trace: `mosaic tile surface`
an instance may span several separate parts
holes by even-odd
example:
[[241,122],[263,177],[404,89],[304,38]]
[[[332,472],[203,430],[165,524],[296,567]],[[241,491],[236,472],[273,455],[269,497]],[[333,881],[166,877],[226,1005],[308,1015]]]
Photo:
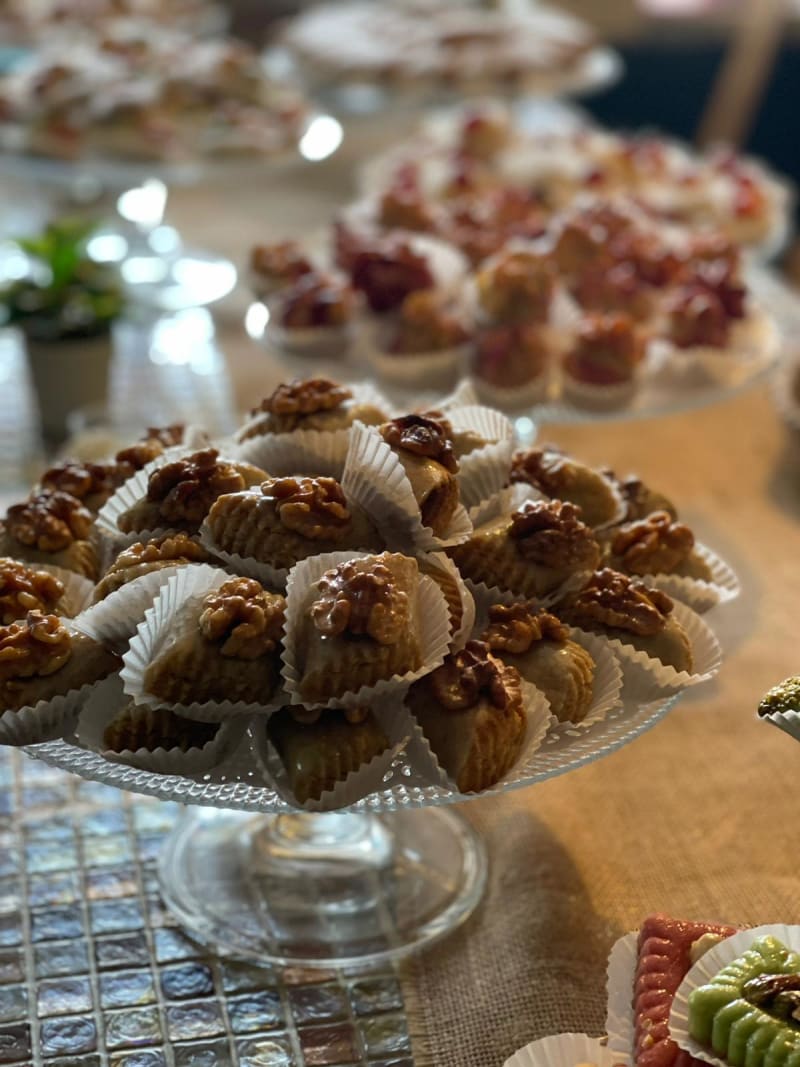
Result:
[[155,868],[159,847],[175,818],[177,806],[138,797],[64,773],[13,750],[0,748],[0,1067],[213,1067],[228,1064],[244,1067],[357,1067],[413,1067],[400,986],[392,970],[359,974],[293,970],[278,973],[211,958],[175,925],[159,896]]

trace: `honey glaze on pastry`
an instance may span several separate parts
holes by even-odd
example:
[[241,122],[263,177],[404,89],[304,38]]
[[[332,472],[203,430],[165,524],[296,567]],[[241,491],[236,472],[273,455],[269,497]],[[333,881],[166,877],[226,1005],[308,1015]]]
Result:
[[81,501],[88,510],[95,514],[131,474],[130,468],[123,464],[115,463],[97,464],[74,460],[68,460],[46,471],[41,480],[42,489],[68,493]]
[[94,601],[98,602],[119,589],[138,578],[165,568],[194,563],[213,563],[213,557],[190,535],[179,532],[132,544],[119,553],[95,588]]
[[265,480],[258,489],[221,496],[212,507],[205,526],[219,551],[253,559],[276,568],[289,568],[297,562],[310,556],[341,549],[372,550],[383,547],[378,533],[364,511],[356,505],[349,504],[338,481],[329,477],[288,477]]
[[512,460],[510,482],[530,484],[546,496],[573,503],[580,508],[582,520],[592,528],[611,521],[617,513],[618,501],[608,478],[584,464],[575,461],[553,446],[548,445],[515,453]]
[[397,456],[407,476],[415,499],[420,509],[420,517],[423,525],[430,528],[436,536],[445,536],[459,504],[458,465],[447,430],[447,424],[422,415],[411,414],[390,421],[380,428],[381,435]]
[[194,748],[202,748],[215,738],[220,728],[219,724],[198,722],[177,715],[167,708],[155,708],[137,705],[132,700],[106,727],[103,736],[103,743],[108,750],[118,753],[127,751],[134,752],[143,749],[152,752],[160,748],[168,751],[176,749],[184,753]]
[[694,550],[695,538],[689,527],[673,520],[666,511],[653,512],[646,518],[621,526],[609,541],[608,563],[614,569],[630,575],[669,574],[707,581],[711,581],[714,577],[706,561]]
[[552,712],[559,721],[581,722],[592,704],[595,665],[591,655],[577,643],[570,640],[568,628],[553,615],[521,603],[512,605],[493,605],[489,611],[489,624],[482,637],[491,651],[505,663],[516,667],[522,676],[546,695]]
[[527,599],[541,596],[553,591],[574,574],[595,569],[600,559],[599,545],[592,531],[580,518],[580,509],[569,503],[553,500],[527,502],[509,517],[502,517],[478,531],[465,543],[447,550],[464,576],[475,582],[517,594]]
[[168,527],[172,529],[197,532],[213,503],[221,495],[240,491],[263,480],[266,473],[250,464],[221,460],[217,449],[206,449],[178,459],[152,471],[149,477],[146,497],[121,514],[117,520],[121,532],[128,532]]
[[396,553],[387,553],[346,561],[326,572],[313,586],[308,610],[301,622],[296,642],[298,665],[301,675],[298,690],[304,703],[321,703],[419,668],[423,662],[423,652],[420,646],[417,599],[420,576],[416,560]]
[[272,715],[267,722],[268,737],[278,753],[286,771],[292,792],[299,803],[316,800],[389,747],[389,742],[369,707],[358,706],[345,708],[284,708]]
[[58,605],[65,592],[64,584],[53,574],[6,557],[0,559],[0,624],[6,625],[26,617],[29,611],[38,610],[47,613],[58,613]]
[[471,640],[464,649],[447,657],[441,666],[412,685],[409,691],[408,702],[441,766],[454,781],[461,792],[477,792],[488,788],[506,776],[519,754],[525,734],[526,720],[518,670],[494,657],[485,643]]
[[667,594],[605,567],[596,572],[582,589],[566,597],[554,609],[554,613],[568,624],[587,631],[603,634],[629,644],[679,671],[692,672],[693,658],[690,642],[682,626],[672,616],[674,604]]
[[0,627],[0,709],[5,710],[18,710],[69,692],[100,680],[119,668],[120,661],[118,656],[87,635],[69,630],[57,616],[31,610],[25,619]]
[[296,430],[334,431],[349,428],[356,419],[370,426],[384,422],[387,414],[373,405],[357,402],[351,390],[326,378],[298,379],[280,385],[252,411],[250,419],[237,434],[239,442],[264,435],[290,433]]
[[0,530],[0,554],[28,562],[58,566],[95,580],[100,566],[96,550],[89,539],[93,528],[92,515],[78,499],[62,491],[41,490],[24,502],[10,507]]
[[189,600],[175,615],[166,644],[156,655],[145,671],[143,688],[167,704],[203,703],[210,701],[243,701],[267,704],[279,683],[279,652],[284,623],[285,601],[282,596],[265,591],[256,580],[236,576],[230,579],[201,599]]

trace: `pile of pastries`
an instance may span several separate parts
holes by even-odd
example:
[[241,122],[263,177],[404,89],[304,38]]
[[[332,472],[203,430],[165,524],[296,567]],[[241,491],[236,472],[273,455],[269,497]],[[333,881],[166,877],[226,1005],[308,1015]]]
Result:
[[656,217],[693,228],[715,227],[733,241],[748,246],[772,246],[786,233],[791,198],[788,185],[756,160],[720,146],[699,154],[678,142],[652,132],[627,135],[584,123],[564,129],[525,129],[503,106],[488,101],[444,115],[367,165],[363,177],[364,194],[381,197],[401,183],[413,184],[422,192],[430,211],[435,207],[456,216],[467,194],[473,194],[471,205],[487,211],[493,198],[525,195],[544,217],[568,207],[575,198],[587,194],[601,197],[628,194]]
[[493,90],[508,92],[542,91],[555,92],[579,86],[591,77],[586,63],[598,43],[593,32],[585,23],[559,10],[536,3],[527,5],[464,3],[456,5],[440,0],[386,0],[378,6],[363,0],[349,0],[345,3],[323,3],[299,14],[288,25],[283,41],[312,84],[324,88],[353,84],[365,84],[416,97],[442,91],[469,92]]
[[580,1035],[566,1033],[534,1042],[511,1057],[504,1067],[553,1067],[558,1062],[595,1063],[600,1067],[626,1063],[638,1067],[666,1067],[710,1064],[714,1067],[783,1067],[800,1057],[800,926],[774,925],[747,928],[714,922],[678,919],[659,913],[647,917],[639,929],[620,939],[612,948],[608,968],[608,1044]]
[[254,247],[250,258],[253,289],[269,310],[270,340],[286,350],[322,352],[361,364],[385,387],[410,390],[451,388],[460,377],[469,377],[482,401],[510,411],[558,400],[581,409],[613,411],[630,407],[645,388],[689,395],[704,387],[731,386],[745,381],[771,363],[777,352],[778,330],[747,280],[741,248],[716,230],[695,231],[658,220],[629,198],[579,200],[546,218],[528,194],[468,193],[443,207],[427,199],[413,176],[404,175],[382,196],[354,205],[334,223],[329,256],[311,256],[292,240]]
[[225,23],[226,19],[221,8],[208,0],[172,0],[167,6],[155,0],[3,0],[0,4],[0,26],[4,41],[22,44],[36,43],[50,34],[62,32],[67,25],[71,28],[94,28],[119,19],[145,19],[159,27],[176,26],[189,30],[196,35],[204,31],[213,32],[220,29]]
[[244,751],[256,754],[264,782],[296,806],[340,807],[380,788],[399,757],[423,783],[466,792],[480,792],[521,776],[547,735],[598,724],[626,699],[648,704],[711,676],[719,666],[720,647],[698,612],[737,593],[731,571],[680,522],[670,501],[638,480],[591,468],[550,445],[515,452],[509,420],[463,394],[443,399],[438,409],[397,415],[377,391],[309,378],[283,383],[256,407],[233,438],[211,443],[199,429],[178,425],[155,428],[102,464],[65,461],[45,473],[28,498],[9,507],[0,530],[0,744],[33,744],[58,737],[142,769],[189,776],[205,773]]
[[308,117],[307,103],[299,92],[269,79],[258,52],[245,43],[224,37],[197,39],[192,33],[144,19],[115,19],[72,34],[68,28],[45,39],[29,56],[0,78],[0,113],[6,144],[33,154],[69,160],[86,156],[143,161],[176,161],[244,154],[271,155],[295,149]]

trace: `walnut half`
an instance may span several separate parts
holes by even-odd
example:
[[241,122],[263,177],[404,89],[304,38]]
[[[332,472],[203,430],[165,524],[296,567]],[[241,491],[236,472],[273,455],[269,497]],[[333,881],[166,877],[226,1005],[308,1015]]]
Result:
[[330,637],[345,634],[370,637],[382,645],[396,644],[404,634],[409,616],[408,595],[397,586],[389,566],[374,559],[354,559],[342,563],[325,573],[317,582],[319,593],[311,607],[311,617],[317,630],[324,636]]
[[513,654],[525,654],[536,642],[548,640],[561,644],[568,640],[569,630],[562,622],[553,615],[523,603],[508,605],[493,605],[489,610],[489,624],[482,637],[492,652],[505,652]]
[[624,630],[643,636],[653,636],[662,631],[673,608],[673,603],[670,597],[662,591],[653,589],[618,572],[605,568],[596,572],[584,588],[568,598],[558,609],[558,615],[572,625],[591,628],[596,624]]
[[0,627],[0,682],[18,679],[49,676],[57,671],[69,660],[72,650],[70,633],[59,618],[53,614],[46,615],[39,611],[30,611],[24,621],[19,621]]
[[641,520],[622,526],[611,542],[611,554],[621,560],[624,570],[633,574],[646,574],[672,571],[690,557],[695,542],[694,535],[688,526],[674,521],[666,511],[658,511]]
[[599,557],[599,547],[592,531],[580,518],[580,508],[570,503],[557,500],[529,501],[512,514],[509,534],[522,558],[540,565],[556,568],[575,566],[595,566]]
[[92,526],[92,515],[76,498],[66,492],[45,490],[34,495],[26,501],[8,508],[5,527],[11,536],[22,544],[46,552],[58,552],[68,547],[75,541],[88,539]]
[[409,414],[390,421],[381,428],[381,433],[385,441],[391,446],[410,453],[437,461],[451,473],[458,472],[458,465],[448,433],[449,429],[448,423],[418,414]]
[[262,401],[260,406],[252,410],[251,414],[269,413],[276,415],[305,415],[335,409],[354,396],[348,388],[325,378],[299,379],[279,385],[269,397]]
[[30,610],[52,610],[64,594],[65,588],[61,581],[47,571],[24,564],[10,558],[1,558],[0,563],[0,623],[6,625],[25,617]]
[[159,503],[159,511],[167,522],[189,522],[193,524],[200,524],[219,495],[239,492],[246,487],[245,479],[232,463],[220,459],[216,449],[206,449],[188,456],[180,458],[153,471],[149,477],[147,499]]
[[288,477],[262,484],[262,491],[275,499],[279,519],[286,528],[312,540],[338,540],[346,533],[350,522],[350,514],[344,494],[338,481],[329,477]]
[[504,667],[503,663],[491,655],[489,647],[485,642],[472,640],[461,650],[448,656],[440,666],[430,674],[431,692],[441,707],[451,711],[461,711],[475,706],[484,694],[494,707],[501,709],[507,707],[514,695],[510,684],[516,675],[516,695],[519,695],[518,676],[516,670]]
[[283,596],[268,592],[255,580],[237,576],[227,581],[206,596],[199,622],[201,632],[207,640],[221,643],[220,651],[223,656],[243,660],[253,660],[274,651],[281,639],[285,615],[285,600]]

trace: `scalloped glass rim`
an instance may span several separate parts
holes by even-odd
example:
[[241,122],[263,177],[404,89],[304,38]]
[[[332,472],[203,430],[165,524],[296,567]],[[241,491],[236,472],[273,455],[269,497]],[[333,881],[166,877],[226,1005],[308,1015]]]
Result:
[[[298,813],[299,809],[288,804],[272,789],[258,781],[258,771],[249,772],[246,780],[240,778],[229,780],[219,772],[193,778],[160,775],[107,761],[98,754],[61,740],[25,747],[28,755],[88,779],[126,790],[180,803],[272,814]],[[610,713],[606,719],[585,730],[577,730],[564,723],[550,731],[535,760],[535,773],[509,784],[503,791],[524,787],[561,775],[612,753],[657,724],[678,701],[682,692],[647,704],[625,703]],[[419,782],[401,756],[395,763],[385,789],[367,796],[346,810],[361,812],[391,812],[407,808],[456,803],[486,794],[465,795]]]

